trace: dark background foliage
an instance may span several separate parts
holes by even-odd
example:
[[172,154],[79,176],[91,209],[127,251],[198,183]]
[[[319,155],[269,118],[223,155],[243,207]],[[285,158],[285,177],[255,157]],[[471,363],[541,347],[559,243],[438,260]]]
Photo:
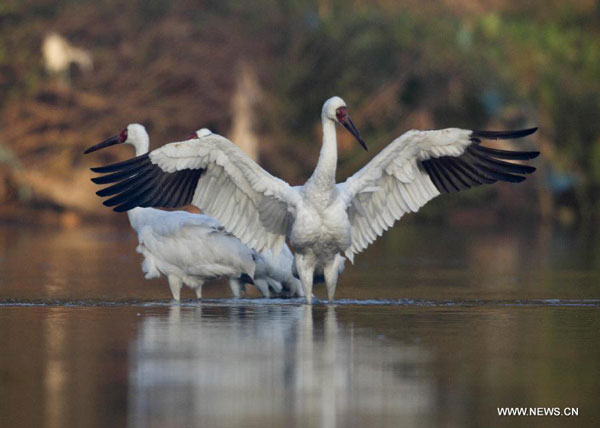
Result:
[[[254,130],[260,138],[261,163],[270,171],[296,184],[306,180],[318,155],[320,140],[319,112],[323,101],[334,94],[342,96],[371,149],[367,155],[347,136],[340,133],[340,180],[353,172],[394,138],[410,128],[504,128],[540,126],[538,135],[521,144],[542,150],[538,173],[520,188],[496,186],[438,200],[425,210],[424,218],[441,218],[441,214],[495,203],[498,213],[509,210],[564,222],[592,219],[599,211],[600,166],[600,1],[435,0],[430,2],[303,0],[242,2],[233,0],[61,1],[4,1],[0,8],[0,186],[1,214],[11,217],[24,210],[70,212],[86,216],[105,214],[90,182],[89,165],[130,156],[128,150],[105,151],[90,160],[82,156],[82,149],[118,132],[130,122],[142,123],[149,129],[153,147],[182,138],[204,125],[227,136],[235,118],[231,103],[240,69],[251,69],[262,95],[254,105]],[[92,54],[94,70],[85,72],[73,66],[65,83],[45,70],[41,54],[42,39],[52,30]]]

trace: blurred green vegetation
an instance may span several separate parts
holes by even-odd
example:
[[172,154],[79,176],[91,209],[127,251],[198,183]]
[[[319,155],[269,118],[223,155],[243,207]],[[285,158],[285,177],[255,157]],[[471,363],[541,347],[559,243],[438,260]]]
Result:
[[[179,139],[203,125],[225,134],[232,122],[230,103],[235,84],[235,69],[242,60],[255,67],[265,96],[259,106],[258,122],[263,162],[270,171],[296,183],[304,181],[314,165],[320,141],[319,114],[323,100],[336,93],[348,101],[350,112],[370,146],[370,157],[407,129],[452,127],[489,128],[540,126],[537,136],[524,144],[541,148],[540,172],[512,197],[505,198],[505,209],[523,209],[520,197],[538,202],[528,205],[531,210],[553,216],[564,206],[584,218],[593,218],[600,210],[600,56],[600,1],[435,0],[430,2],[371,0],[301,0],[244,2],[237,0],[105,1],[4,1],[0,7],[0,139],[8,143],[27,169],[46,162],[49,173],[67,174],[70,165],[82,165],[81,149],[119,131],[129,122],[147,124],[155,144]],[[43,69],[40,53],[41,40],[48,31],[56,31],[94,55],[94,72],[75,76],[68,88],[60,87]],[[480,204],[502,196],[502,186],[491,187],[444,200],[436,206],[438,211]],[[341,145],[339,179],[345,178],[368,160],[354,145]]]

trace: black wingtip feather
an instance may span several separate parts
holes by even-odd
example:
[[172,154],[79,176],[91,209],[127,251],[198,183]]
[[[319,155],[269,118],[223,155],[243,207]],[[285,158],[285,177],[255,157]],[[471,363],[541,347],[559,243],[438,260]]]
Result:
[[498,160],[490,156],[486,156],[483,154],[478,152],[471,147],[467,147],[466,151],[469,155],[474,157],[487,166],[500,171],[513,174],[528,174],[534,172],[535,168],[529,165],[515,164],[501,160]]
[[455,184],[459,187],[459,191],[462,190],[466,190],[472,187],[472,181],[467,176],[463,175],[457,167],[455,163],[448,161],[450,160],[444,160],[444,166],[453,178]]
[[[117,195],[106,201],[107,206],[113,206],[124,203],[131,200],[140,198],[143,195],[153,191],[154,185],[159,178],[149,174],[149,175],[141,180],[123,190],[119,193],[114,191],[107,192],[99,196],[106,196],[115,194]],[[109,190],[109,188],[103,190]]]
[[173,208],[183,206],[191,203],[199,180],[204,170],[202,169],[182,170],[167,174],[155,165],[151,169],[143,171],[97,192],[99,196],[116,195],[102,203],[107,206],[112,207],[115,212],[124,212],[136,207],[152,207]]
[[431,158],[421,162],[424,169],[431,179],[436,188],[442,193],[449,193],[462,190],[482,184],[489,184],[499,181],[518,183],[526,180],[525,176],[534,172],[536,168],[532,166],[509,162],[513,160],[529,160],[537,157],[540,152],[534,151],[527,152],[495,149],[486,147],[481,145],[481,139],[505,139],[520,138],[534,133],[538,128],[532,128],[514,131],[473,131],[471,135],[472,144],[467,148],[463,154],[457,157],[451,156],[445,156],[437,158]]
[[537,127],[532,128],[524,129],[521,130],[501,131],[496,131],[474,130],[471,134],[471,138],[475,139],[479,138],[491,140],[504,139],[511,139],[522,138],[526,136],[530,135],[537,131]]
[[99,184],[112,184],[96,192],[99,197],[113,196],[102,203],[106,206],[112,207],[115,212],[124,212],[136,207],[151,207],[174,208],[191,203],[199,180],[205,169],[187,169],[171,172],[165,172],[157,165],[152,163],[148,153],[137,157],[109,165],[91,168],[92,171],[106,175],[92,178],[92,182]]
[[148,153],[147,153],[134,158],[100,167],[94,167],[90,168],[92,172],[101,173],[108,173],[123,170],[131,166],[138,164],[138,163],[146,161],[149,157]]
[[528,160],[533,159],[539,156],[540,152],[536,151],[531,151],[527,152],[504,150],[491,148],[479,145],[480,144],[475,144],[470,147],[471,151],[472,150],[480,153],[484,155],[489,156],[500,159],[509,160]]
[[97,184],[102,184],[115,183],[133,176],[133,175],[138,174],[149,171],[153,166],[149,159],[145,162],[138,163],[127,169],[123,170],[97,177],[93,178],[92,181]]

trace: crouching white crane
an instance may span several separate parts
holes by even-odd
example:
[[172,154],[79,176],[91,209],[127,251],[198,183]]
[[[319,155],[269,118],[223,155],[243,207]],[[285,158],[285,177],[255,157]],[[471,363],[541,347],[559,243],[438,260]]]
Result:
[[[254,284],[265,297],[270,297],[270,288],[277,294],[281,293],[285,285],[285,294],[291,297],[303,296],[299,282],[292,274],[293,255],[287,246],[278,259],[269,254],[262,255],[244,245],[235,237],[229,233],[212,217],[200,214],[194,214],[182,211],[164,211],[151,208],[135,208],[127,211],[131,226],[137,231],[139,244],[136,250],[144,256],[142,269],[147,279],[159,277],[161,273],[167,276],[172,295],[175,300],[180,300],[180,291],[183,284],[193,289],[200,300],[202,293],[202,286],[206,280],[222,277],[229,278],[230,287],[234,297],[239,297],[245,283]],[[147,153],[149,146],[149,137],[144,127],[138,124],[130,124],[120,134],[86,150],[85,154],[118,143],[125,143],[134,146],[137,156]],[[210,130],[200,130],[201,135],[210,135]]]
[[[228,278],[233,297],[239,297],[245,283],[255,283],[252,279],[255,275],[256,265],[252,251],[233,236],[224,231],[221,225],[209,216],[189,213],[181,211],[169,212],[151,208],[137,208],[129,211],[130,223],[138,235],[139,244],[136,250],[143,255],[142,269],[147,279],[160,277],[161,272],[167,277],[171,292],[175,300],[180,300],[180,291],[183,284],[194,290],[198,299],[202,298],[202,287],[205,281],[222,277]],[[268,284],[266,292],[268,296]]]
[[185,141],[168,144],[147,154],[125,161],[91,170],[107,174],[101,177],[103,183],[116,183],[104,190],[117,196],[103,202],[118,212],[141,206],[165,207],[191,203],[217,219],[229,231],[250,247],[259,250],[270,248],[276,252],[287,236],[296,253],[295,263],[308,303],[311,303],[313,276],[320,273],[324,274],[329,300],[333,299],[343,254],[351,260],[406,213],[415,212],[428,201],[440,194],[454,192],[497,181],[520,182],[536,168],[508,161],[533,159],[540,153],[491,149],[482,145],[482,139],[514,139],[532,134],[537,128],[514,131],[476,131],[453,128],[429,131],[410,131],[395,139],[366,165],[343,183],[335,184],[337,157],[336,122],[348,129],[366,150],[366,145],[349,117],[345,102],[338,96],[325,101],[322,110],[323,142],[318,162],[313,174],[303,186],[293,187],[268,173],[245,155],[237,146],[222,136],[212,134]]

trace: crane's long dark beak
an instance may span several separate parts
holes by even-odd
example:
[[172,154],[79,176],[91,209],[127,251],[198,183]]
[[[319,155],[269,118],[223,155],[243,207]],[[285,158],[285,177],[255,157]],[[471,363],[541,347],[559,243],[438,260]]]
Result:
[[359,132],[351,120],[349,116],[346,116],[345,119],[341,123],[357,140],[360,144],[365,150],[365,151],[369,151],[368,150],[366,143],[361,137]]
[[101,149],[107,147],[117,144],[121,143],[119,136],[114,136],[110,138],[105,140],[98,144],[91,147],[84,151],[84,155]]

